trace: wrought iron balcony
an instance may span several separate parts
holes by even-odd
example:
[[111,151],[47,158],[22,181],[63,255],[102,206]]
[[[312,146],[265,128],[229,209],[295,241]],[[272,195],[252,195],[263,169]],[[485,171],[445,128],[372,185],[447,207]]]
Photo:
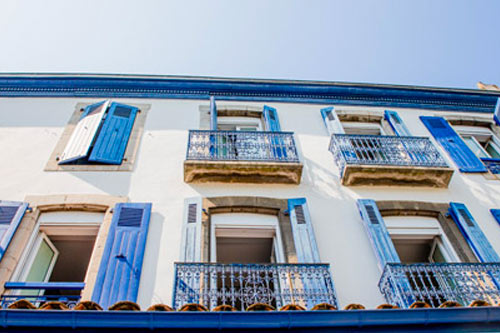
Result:
[[1,296],[0,304],[1,308],[6,308],[15,301],[22,299],[26,299],[36,306],[39,306],[48,301],[59,301],[65,303],[69,308],[73,308],[80,300],[81,296],[80,295],[86,283],[72,282],[6,282],[3,288],[7,291]]
[[175,263],[175,282],[173,298],[173,305],[178,308],[187,303],[198,303],[210,308],[224,304],[230,305],[240,310],[244,310],[249,306],[255,303],[265,303],[278,308],[284,305],[292,303],[299,304],[309,309],[317,304],[325,302],[336,305],[336,297],[332,280],[330,274],[328,264],[228,264],[206,263]]
[[437,149],[428,138],[420,137],[410,137],[363,135],[334,134],[331,138],[329,150],[333,154],[335,162],[341,171],[342,184],[347,185],[401,185],[447,187],[451,179],[453,172]]
[[500,174],[500,159],[496,158],[481,158],[481,159],[484,164],[492,174]]
[[500,263],[443,263],[429,264],[423,263],[421,264],[387,264],[385,268],[379,283],[379,288],[388,303],[397,305],[403,308],[408,308],[415,300],[424,301],[435,307],[447,300],[456,301],[464,305],[468,305],[474,300],[484,300],[496,305],[500,300]]
[[190,130],[189,134],[186,160],[184,164],[185,182],[207,182],[211,181],[232,182],[249,182],[256,183],[267,182],[274,177],[276,183],[299,183],[301,174],[302,166],[299,160],[294,138],[292,132],[230,131]]

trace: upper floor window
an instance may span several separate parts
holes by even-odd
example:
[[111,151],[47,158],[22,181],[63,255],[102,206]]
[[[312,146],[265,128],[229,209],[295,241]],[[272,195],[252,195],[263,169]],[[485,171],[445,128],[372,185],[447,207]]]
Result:
[[466,144],[478,158],[500,158],[500,141],[496,135],[492,133],[490,129],[482,127],[462,126],[456,125],[454,128],[462,138]]
[[261,118],[241,117],[226,116],[218,117],[217,126],[217,130],[234,131],[252,131],[250,132],[258,131],[262,131],[263,127]]

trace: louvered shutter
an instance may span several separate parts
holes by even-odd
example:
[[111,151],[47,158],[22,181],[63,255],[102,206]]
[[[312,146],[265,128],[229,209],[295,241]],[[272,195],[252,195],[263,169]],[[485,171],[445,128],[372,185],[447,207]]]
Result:
[[497,222],[500,224],[500,209],[490,209],[490,211]]
[[210,96],[210,129],[214,131],[217,130],[217,108],[214,96]]
[[500,262],[500,258],[493,248],[484,234],[464,204],[460,203],[451,202],[449,210],[451,216],[459,228],[478,258],[482,262]]
[[497,101],[494,113],[494,119],[496,124],[500,126],[500,98],[498,98]]
[[20,202],[6,201],[0,201],[0,261],[1,261],[16,231],[28,207],[27,203]]
[[281,132],[281,129],[277,111],[276,109],[269,106],[265,105],[263,109],[263,114],[266,125],[266,130],[268,131],[277,132]]
[[181,243],[181,262],[200,262],[201,258],[201,198],[190,198],[185,201],[185,207],[183,233],[183,240]]
[[467,172],[471,173],[476,172],[487,172],[487,169],[481,161],[470,149],[443,117],[428,117],[420,116],[421,120],[441,146],[445,149],[456,164],[461,172]]
[[327,107],[320,110],[321,114],[329,135],[336,134],[345,134],[343,127],[334,108],[335,107]]
[[396,111],[385,110],[384,114],[384,118],[386,119],[397,136],[411,136],[411,134],[399,115]]
[[138,108],[127,105],[116,103],[112,103],[106,118],[98,135],[90,156],[88,161],[109,164],[121,164],[132,130],[138,109]]
[[92,300],[98,303],[104,308],[106,308],[118,301],[136,301],[137,297],[150,218],[151,210],[151,203],[119,203],[114,207],[114,212],[96,280]]
[[290,216],[292,231],[297,257],[298,263],[320,263],[319,253],[314,233],[306,200],[305,198],[288,199],[288,208]]
[[357,203],[364,225],[366,231],[370,239],[371,243],[379,262],[379,266],[383,269],[387,263],[400,263],[400,260],[389,234],[385,225],[385,223],[374,200],[368,199],[359,199]]
[[109,104],[109,101],[105,101],[87,106],[75,128],[63,152],[59,158],[58,164],[63,164],[75,161],[88,156],[90,149]]

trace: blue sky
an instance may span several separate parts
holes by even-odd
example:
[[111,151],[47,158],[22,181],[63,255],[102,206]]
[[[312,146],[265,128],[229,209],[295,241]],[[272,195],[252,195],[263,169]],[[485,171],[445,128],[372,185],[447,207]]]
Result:
[[500,84],[500,1],[426,0],[411,1],[399,0],[304,1],[260,0],[181,1],[149,0],[61,0],[29,1],[1,0],[0,5],[0,72],[67,72],[190,75],[364,82],[471,88],[475,88],[477,81]]

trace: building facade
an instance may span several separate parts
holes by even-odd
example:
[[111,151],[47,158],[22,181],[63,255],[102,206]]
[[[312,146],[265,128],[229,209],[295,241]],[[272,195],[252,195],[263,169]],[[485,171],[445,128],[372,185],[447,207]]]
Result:
[[500,153],[499,92],[401,86],[291,81],[222,79],[210,78],[68,75],[0,75],[1,217],[0,287],[3,309],[23,298],[38,306],[55,299],[71,306],[90,299],[106,309],[119,301],[136,302],[143,310],[154,304],[165,304],[177,310],[193,302],[211,310],[225,304],[242,311],[259,302],[278,309],[292,303],[309,310],[324,302],[341,309],[355,303],[372,310],[384,302],[406,310],[418,300],[437,308],[448,300],[467,306],[477,299],[496,306],[500,301]]

